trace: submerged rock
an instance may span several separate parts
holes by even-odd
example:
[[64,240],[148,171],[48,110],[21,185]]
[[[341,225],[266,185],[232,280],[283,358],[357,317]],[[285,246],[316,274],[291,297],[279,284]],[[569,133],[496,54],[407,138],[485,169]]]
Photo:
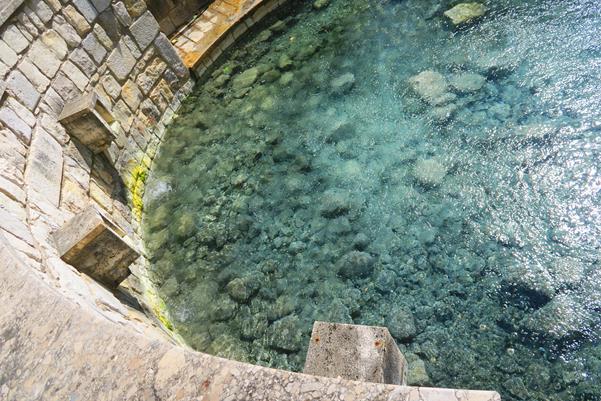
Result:
[[430,384],[430,379],[425,367],[425,363],[420,359],[416,359],[410,362],[409,361],[409,366],[407,380],[407,385],[412,386],[422,386]]
[[352,251],[344,256],[336,263],[338,274],[346,278],[352,278],[356,277],[361,278],[365,277],[371,274],[375,262],[373,257],[369,254],[365,252],[356,251]]
[[296,315],[289,315],[275,322],[270,326],[268,336],[268,341],[271,348],[279,349],[290,352],[298,351],[303,347],[302,334],[302,328],[299,319]]
[[328,6],[330,0],[316,0],[313,4],[313,8],[319,10]]
[[350,91],[353,87],[355,83],[355,78],[354,74],[350,73],[346,73],[334,79],[330,83],[330,87],[333,94],[340,95]]
[[441,184],[447,173],[447,167],[435,159],[431,158],[432,159],[421,159],[416,162],[413,170],[413,174],[416,180],[421,184],[425,186],[436,186]]
[[460,92],[465,93],[475,92],[481,89],[486,82],[486,78],[480,74],[467,72],[461,72],[463,73],[454,74],[450,79],[450,85],[456,90]]
[[249,87],[253,85],[256,81],[259,75],[259,69],[255,67],[248,69],[236,76],[233,81],[232,85],[233,91],[238,91]]
[[464,24],[471,21],[476,18],[483,16],[487,11],[486,7],[482,4],[474,2],[469,3],[462,3],[458,4],[452,8],[444,12],[444,15],[450,19],[455,26],[459,25]]
[[440,104],[439,99],[447,94],[448,84],[446,78],[441,74],[435,71],[430,70],[426,70],[410,78],[408,81],[412,89],[425,101],[432,104]]
[[291,58],[286,54],[282,54],[279,59],[278,62],[278,67],[282,70],[286,70],[291,68],[293,64],[293,62]]
[[417,331],[413,315],[409,309],[405,307],[399,307],[391,313],[385,323],[393,337],[402,342],[405,342],[410,340],[417,335]]
[[335,143],[352,138],[356,133],[355,127],[351,123],[345,122],[341,122],[336,125],[329,133],[326,137],[326,142],[331,143]]
[[324,192],[321,199],[320,210],[321,215],[325,217],[332,218],[348,213],[352,207],[352,199],[349,191],[342,189],[334,188],[336,189],[330,189]]
[[593,318],[590,311],[582,304],[574,294],[566,293],[557,296],[542,308],[533,313],[530,317],[526,318],[525,327],[533,332],[537,332],[556,340],[560,340],[573,335],[584,334],[589,330],[590,326],[593,322]]
[[258,290],[260,286],[259,278],[254,275],[241,278],[236,278],[232,280],[227,284],[226,289],[229,295],[235,300],[241,303],[247,302]]

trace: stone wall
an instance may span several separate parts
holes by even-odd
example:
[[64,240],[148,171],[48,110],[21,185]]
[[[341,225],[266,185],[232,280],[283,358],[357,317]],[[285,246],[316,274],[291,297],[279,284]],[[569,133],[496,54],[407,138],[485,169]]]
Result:
[[[131,200],[135,197],[136,183],[149,167],[167,123],[193,84],[188,71],[142,0],[26,0],[0,28],[0,87],[6,87],[0,99],[0,232],[24,261],[46,281],[72,300],[113,321],[150,324],[142,313],[125,306],[111,293],[65,263],[59,258],[50,235],[76,213],[93,203],[105,210],[137,243],[137,220],[131,210]],[[109,104],[116,121],[111,127],[117,138],[105,154],[96,155],[68,134],[57,119],[65,103],[95,89]],[[136,282],[135,277],[124,285]]]
[[176,31],[180,27],[190,21],[190,17],[194,15],[211,2],[210,0],[146,0],[148,8],[158,21],[162,32],[169,35]]

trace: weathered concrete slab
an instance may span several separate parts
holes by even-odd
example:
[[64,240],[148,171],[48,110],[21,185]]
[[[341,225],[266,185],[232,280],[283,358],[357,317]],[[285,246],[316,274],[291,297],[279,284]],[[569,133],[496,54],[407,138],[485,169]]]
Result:
[[110,112],[106,102],[95,92],[82,95],[65,105],[59,117],[59,121],[64,125],[68,133],[77,139],[95,153],[99,153],[107,149],[115,137],[109,125],[114,122],[114,118]]
[[57,249],[62,260],[110,288],[116,288],[130,273],[128,266],[138,258],[139,254],[125,237],[125,233],[94,206],[90,206],[79,214],[74,217],[53,234]]
[[314,324],[309,347],[304,368],[304,373],[321,376],[378,383],[405,385],[407,376],[407,363],[386,327],[382,327],[342,324],[316,321]]

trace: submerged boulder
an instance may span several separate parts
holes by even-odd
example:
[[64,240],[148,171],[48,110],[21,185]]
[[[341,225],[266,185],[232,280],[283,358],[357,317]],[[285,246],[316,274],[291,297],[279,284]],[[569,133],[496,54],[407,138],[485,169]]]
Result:
[[352,89],[355,83],[355,78],[354,74],[350,73],[346,73],[342,75],[335,78],[331,81],[330,86],[332,93],[338,95],[344,94]]
[[421,184],[425,186],[436,186],[441,184],[447,173],[447,167],[435,159],[431,158],[429,159],[421,159],[416,162],[413,170],[413,174],[416,180]]
[[440,104],[439,99],[446,98],[448,87],[448,83],[445,77],[441,74],[435,71],[430,70],[426,70],[408,79],[408,81],[412,89],[425,101],[431,104]]
[[259,75],[259,70],[256,66],[252,68],[248,69],[236,76],[233,81],[232,86],[233,90],[236,91],[244,89],[249,87],[253,85],[256,81]]
[[254,275],[244,277],[240,278],[235,278],[227,284],[226,289],[231,298],[238,302],[243,303],[247,302],[260,288],[260,280],[258,276]]
[[481,89],[484,85],[486,81],[486,78],[480,74],[467,72],[462,72],[453,75],[450,79],[450,84],[453,88],[459,92],[466,93],[475,92]]
[[348,213],[352,207],[352,201],[350,192],[343,189],[334,188],[325,191],[321,198],[320,211],[321,215],[325,217],[332,218]]
[[417,331],[413,315],[408,308],[402,306],[395,309],[389,316],[385,323],[393,337],[402,342],[405,342],[410,340],[417,335]]
[[412,360],[414,361],[409,361],[409,365],[407,379],[407,385],[412,386],[422,386],[430,384],[430,379],[428,374],[426,370],[425,364],[420,358]]
[[471,2],[469,3],[461,3],[444,12],[444,15],[451,20],[452,23],[456,26],[464,24],[484,15],[487,11],[486,7],[482,4],[475,2]]
[[348,278],[364,278],[372,273],[375,261],[371,255],[365,252],[355,251],[351,251],[339,260],[336,265],[338,273],[343,277]]
[[330,1],[331,0],[316,0],[313,4],[313,8],[319,10],[328,6]]
[[589,330],[594,320],[592,314],[574,294],[566,293],[557,296],[543,307],[536,311],[526,319],[524,326],[530,331],[537,332],[550,337],[555,340],[561,340],[576,335],[583,335]]

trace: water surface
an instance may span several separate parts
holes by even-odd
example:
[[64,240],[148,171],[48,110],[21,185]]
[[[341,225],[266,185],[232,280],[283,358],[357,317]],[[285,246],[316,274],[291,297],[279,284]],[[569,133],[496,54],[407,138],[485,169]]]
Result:
[[144,228],[154,281],[167,304],[175,326],[191,346],[203,352],[277,368],[302,370],[312,324],[316,320],[387,326],[411,364],[411,384],[498,390],[505,400],[601,400],[601,327],[600,210],[601,106],[601,7],[597,1],[490,0],[485,17],[460,29],[453,28],[442,14],[451,2],[428,0],[388,1],[332,0],[326,8],[315,11],[310,3],[296,2],[286,14],[267,21],[246,42],[236,46],[196,89],[169,130],[147,186]]

